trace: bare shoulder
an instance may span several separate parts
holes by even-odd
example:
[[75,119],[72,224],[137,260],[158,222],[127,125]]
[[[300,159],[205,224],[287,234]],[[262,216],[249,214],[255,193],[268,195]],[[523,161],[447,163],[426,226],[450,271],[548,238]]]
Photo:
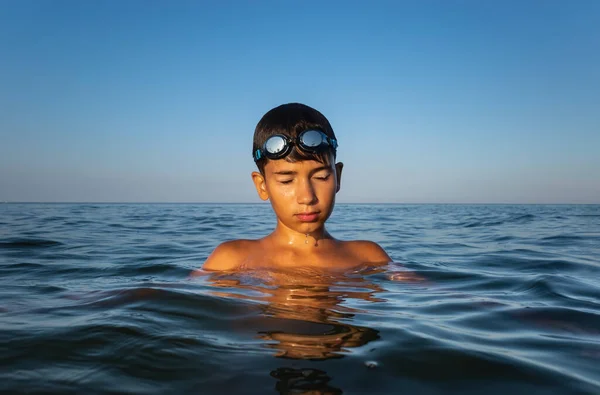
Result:
[[364,240],[358,240],[354,241],[348,241],[344,242],[346,247],[355,255],[364,262],[375,263],[387,263],[392,262],[392,260],[382,247],[376,243],[372,241]]
[[234,270],[238,268],[256,245],[258,241],[252,240],[233,240],[231,241],[223,242],[212,252],[204,263],[202,267],[203,270],[214,271]]

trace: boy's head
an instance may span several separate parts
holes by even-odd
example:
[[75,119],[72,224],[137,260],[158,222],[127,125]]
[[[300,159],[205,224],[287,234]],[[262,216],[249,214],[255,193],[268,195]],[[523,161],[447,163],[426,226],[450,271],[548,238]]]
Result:
[[259,122],[255,130],[253,146],[253,156],[260,172],[252,172],[252,178],[259,196],[263,200],[269,200],[281,224],[288,228],[304,234],[311,233],[321,228],[332,212],[335,202],[335,195],[340,189],[340,183],[343,163],[335,163],[337,141],[330,123],[319,111],[300,103],[292,103],[279,106],[266,113]]
[[[259,171],[263,174],[266,163],[270,160],[265,151],[272,147],[265,146],[267,140],[276,147],[290,145],[291,149],[287,154],[278,159],[284,159],[289,162],[295,162],[305,160],[314,160],[329,166],[335,162],[337,142],[333,129],[325,116],[315,109],[300,103],[289,103],[273,108],[262,117],[255,129],[252,153]],[[303,149],[299,146],[305,139],[309,144],[317,138],[321,138],[317,132],[323,133],[323,146],[318,150]],[[277,135],[285,136],[288,140],[284,143],[282,139],[268,139]]]

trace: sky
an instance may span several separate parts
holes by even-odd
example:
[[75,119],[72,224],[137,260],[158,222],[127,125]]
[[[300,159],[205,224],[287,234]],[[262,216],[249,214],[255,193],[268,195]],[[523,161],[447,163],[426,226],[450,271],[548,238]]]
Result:
[[338,159],[344,163],[342,186],[336,201],[351,203],[600,203],[600,1],[505,0],[375,1],[90,1],[0,0],[0,201],[69,202],[260,202],[249,176],[255,169],[251,154],[253,132],[258,120],[270,109],[284,103],[300,102],[320,110],[330,121],[339,140]]

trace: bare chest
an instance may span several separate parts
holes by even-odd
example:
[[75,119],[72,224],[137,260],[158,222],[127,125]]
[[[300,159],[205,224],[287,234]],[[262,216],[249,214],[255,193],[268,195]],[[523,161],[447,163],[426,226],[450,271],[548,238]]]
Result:
[[271,267],[310,267],[333,268],[341,269],[354,267],[362,263],[359,258],[355,256],[351,253],[341,248],[314,248],[307,252],[299,251],[289,249],[267,248],[255,248],[250,251],[242,264],[246,268]]

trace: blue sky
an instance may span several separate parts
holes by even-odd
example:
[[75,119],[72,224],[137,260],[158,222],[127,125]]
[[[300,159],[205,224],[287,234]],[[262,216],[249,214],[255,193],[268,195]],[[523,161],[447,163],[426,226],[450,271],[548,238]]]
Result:
[[0,2],[0,201],[182,202],[259,202],[248,175],[255,169],[250,153],[254,127],[265,111],[285,102],[301,102],[321,110],[329,119],[340,141],[339,159],[346,164],[339,202],[600,203],[600,2],[593,1],[343,1],[203,1],[49,1],[7,0]]

